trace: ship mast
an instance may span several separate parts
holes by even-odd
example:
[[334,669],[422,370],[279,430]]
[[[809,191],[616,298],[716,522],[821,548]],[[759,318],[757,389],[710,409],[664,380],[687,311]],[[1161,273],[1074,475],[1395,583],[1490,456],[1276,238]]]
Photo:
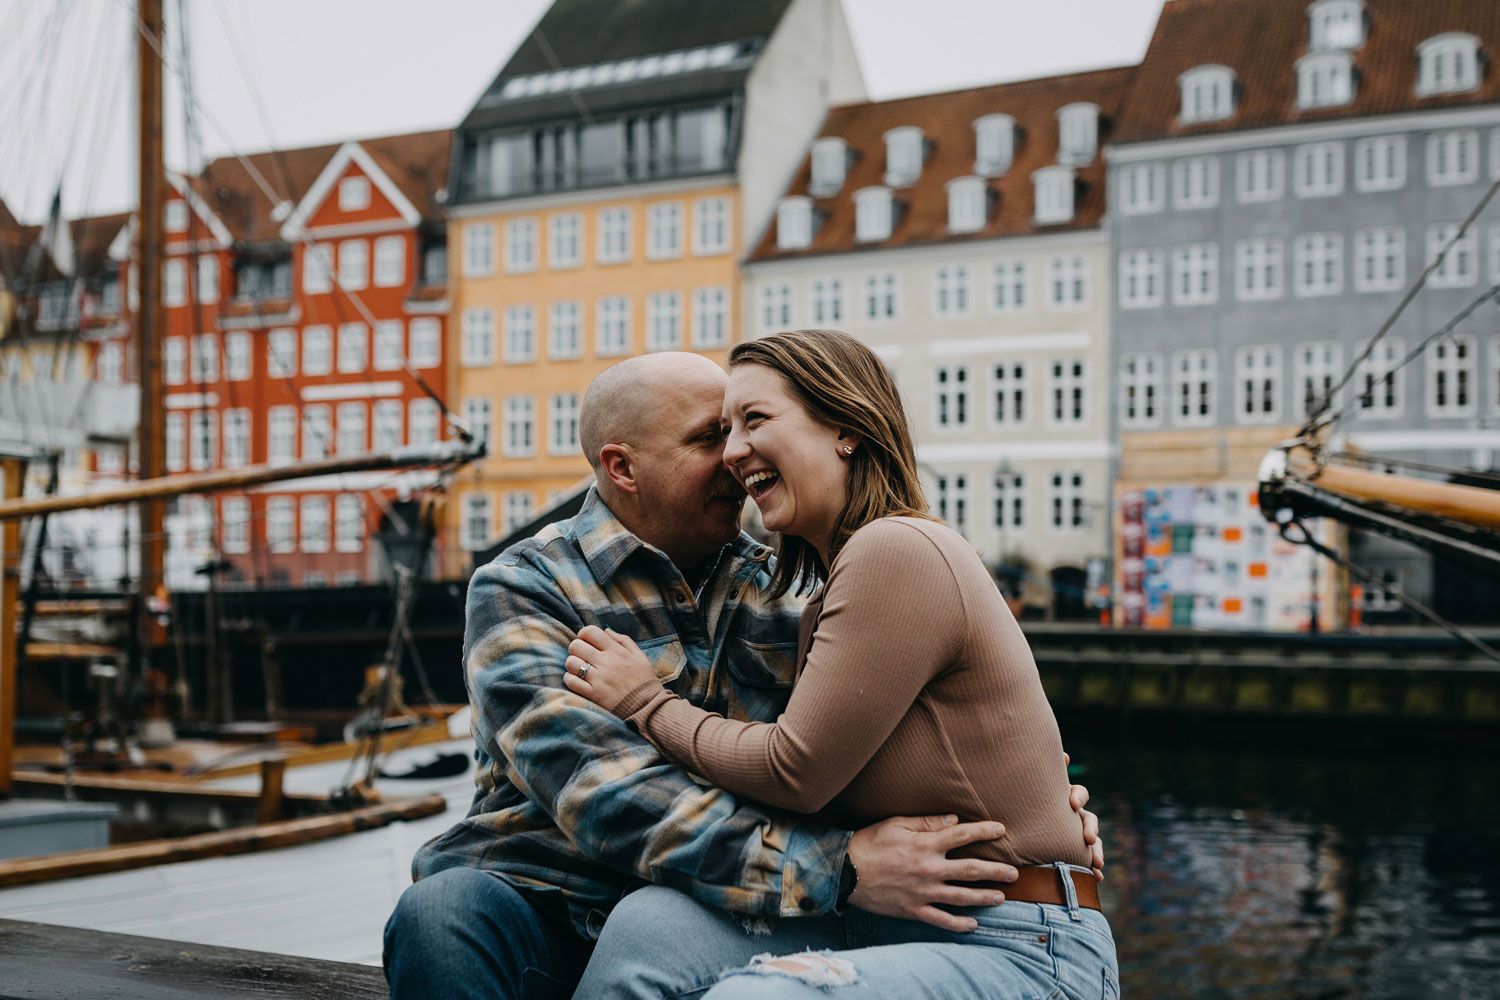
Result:
[[[164,475],[164,423],[160,358],[165,326],[161,294],[165,184],[164,179],[162,72],[161,50],[164,45],[162,0],[138,0],[139,139],[136,267],[139,293],[136,314],[136,349],[139,390],[139,424],[137,432],[138,479],[155,480]],[[146,602],[163,582],[165,557],[164,506],[160,499],[143,499],[139,504],[140,533],[139,612],[141,616],[140,635],[147,636],[150,617]]]

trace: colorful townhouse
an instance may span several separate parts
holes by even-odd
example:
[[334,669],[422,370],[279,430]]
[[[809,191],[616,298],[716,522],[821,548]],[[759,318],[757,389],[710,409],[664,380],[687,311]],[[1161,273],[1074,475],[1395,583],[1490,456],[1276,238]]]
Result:
[[656,350],[692,350],[721,361],[740,335],[739,262],[758,241],[792,172],[830,104],[862,99],[863,83],[838,0],[767,0],[753,4],[707,5],[691,0],[625,6],[600,0],[556,0],[456,130],[448,203],[452,332],[448,382],[468,424],[489,443],[491,457],[460,472],[447,536],[451,550],[483,550],[580,482],[589,469],[578,447],[578,410],[585,388],[599,371],[625,357]]
[[[1337,383],[1500,175],[1500,6],[1486,0],[1314,0],[1173,0],[1167,3],[1108,147],[1115,263],[1113,315],[1119,465],[1118,604],[1125,624],[1306,629],[1320,611],[1324,627],[1342,620],[1329,570],[1279,540],[1253,507],[1257,465],[1268,450],[1300,428],[1310,408]],[[1404,460],[1456,469],[1493,470],[1500,437],[1500,342],[1492,308],[1481,311],[1403,365],[1403,358],[1500,277],[1500,203],[1489,203],[1335,401],[1337,446],[1397,468]],[[1445,581],[1419,551],[1356,533],[1347,541],[1351,558],[1422,602],[1442,602]],[[1399,608],[1388,592],[1375,586],[1364,593],[1365,620]]]
[[890,365],[905,400],[932,511],[970,539],[1009,593],[1036,611],[1060,617],[1098,617],[1093,590],[1104,579],[1112,466],[1109,406],[1111,273],[1102,142],[1110,138],[1135,71],[1122,68],[834,108],[777,205],[776,218],[746,264],[745,321],[750,337],[803,326],[845,329],[868,344]]

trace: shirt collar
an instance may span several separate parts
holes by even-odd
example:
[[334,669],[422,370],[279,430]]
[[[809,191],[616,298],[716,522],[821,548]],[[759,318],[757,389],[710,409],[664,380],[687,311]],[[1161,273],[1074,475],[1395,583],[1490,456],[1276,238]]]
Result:
[[[641,540],[622,524],[600,497],[596,486],[590,486],[580,511],[571,520],[570,533],[597,581],[608,582],[637,550],[645,550],[668,562],[668,557],[657,548]],[[764,562],[769,559],[772,550],[742,531],[738,537],[719,554],[717,569],[722,569],[727,560],[737,565],[742,561]]]

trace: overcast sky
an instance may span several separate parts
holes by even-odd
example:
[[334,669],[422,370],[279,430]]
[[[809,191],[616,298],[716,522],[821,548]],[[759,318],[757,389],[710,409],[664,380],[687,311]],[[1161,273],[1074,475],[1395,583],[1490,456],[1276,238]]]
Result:
[[[177,49],[178,4],[185,2],[192,85],[201,109],[197,130],[208,157],[456,125],[551,0],[166,0],[172,49]],[[0,198],[28,222],[40,218],[61,175],[64,213],[73,216],[124,209],[133,201],[134,0],[0,0]],[[879,99],[1128,63],[1141,59],[1163,0],[843,0],[870,96]],[[177,75],[168,69],[168,166],[191,165]],[[705,6],[756,0],[701,0]]]

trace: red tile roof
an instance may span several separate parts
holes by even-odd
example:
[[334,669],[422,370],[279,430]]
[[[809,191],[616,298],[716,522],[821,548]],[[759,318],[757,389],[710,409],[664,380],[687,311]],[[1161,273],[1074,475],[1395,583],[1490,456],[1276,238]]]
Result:
[[[1309,51],[1308,0],[1167,0],[1113,139],[1118,143],[1233,131],[1243,129],[1500,101],[1500,75],[1494,63],[1500,56],[1500,3],[1495,0],[1365,0],[1367,38],[1353,54],[1356,76],[1355,99],[1346,106],[1299,111],[1296,106],[1296,62]],[[1416,94],[1418,44],[1433,36],[1457,30],[1478,36],[1481,48],[1481,85],[1476,91],[1419,98]],[[1227,121],[1179,125],[1179,74],[1210,63],[1233,68],[1239,84],[1237,112]]]
[[[842,188],[833,197],[813,199],[821,219],[809,248],[789,251],[777,249],[775,221],[750,259],[780,259],[817,254],[1098,227],[1105,207],[1103,156],[1075,169],[1080,191],[1071,223],[1039,227],[1034,221],[1033,171],[1056,163],[1060,135],[1056,112],[1068,104],[1087,101],[1100,107],[1099,147],[1110,139],[1115,118],[1134,77],[1135,67],[1121,67],[1041,79],[834,108],[829,114],[818,137],[836,136],[844,139],[854,156]],[[949,234],[947,183],[955,178],[972,175],[975,152],[974,120],[995,112],[1010,115],[1020,130],[1012,165],[1004,175],[987,181],[996,198],[984,228],[975,233]],[[883,183],[885,163],[884,132],[909,124],[922,128],[930,150],[917,183],[893,193],[901,206],[890,239],[874,242],[855,242],[855,191]],[[810,153],[797,171],[786,195],[807,195],[811,172]]]

